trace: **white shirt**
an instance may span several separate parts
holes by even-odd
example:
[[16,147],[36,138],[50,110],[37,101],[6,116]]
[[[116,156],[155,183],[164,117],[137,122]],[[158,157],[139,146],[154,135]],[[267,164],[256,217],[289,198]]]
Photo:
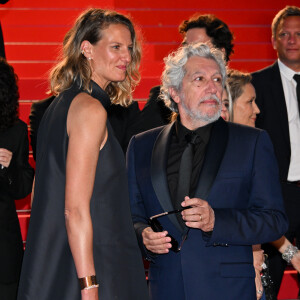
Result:
[[287,181],[296,181],[300,180],[300,118],[297,97],[296,90],[297,82],[292,78],[296,74],[300,74],[300,72],[296,72],[289,68],[285,65],[278,59],[278,63],[282,82],[285,99],[287,109],[289,130],[290,141],[291,151],[291,155],[288,176]]

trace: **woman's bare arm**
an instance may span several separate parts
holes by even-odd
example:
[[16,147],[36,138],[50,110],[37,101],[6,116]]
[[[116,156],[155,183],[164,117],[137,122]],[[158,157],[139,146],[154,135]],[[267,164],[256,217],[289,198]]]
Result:
[[[82,93],[77,96],[73,101],[69,110],[67,122],[67,128],[69,139],[66,168],[65,211],[66,226],[69,243],[74,260],[77,272],[79,278],[88,276],[95,275],[95,271],[93,255],[93,231],[90,210],[90,200],[92,195],[98,158],[100,149],[106,141],[107,132],[106,127],[106,120],[107,116],[105,110],[99,101],[86,94]],[[82,299],[98,299],[98,289],[94,288],[89,290],[82,290]]]

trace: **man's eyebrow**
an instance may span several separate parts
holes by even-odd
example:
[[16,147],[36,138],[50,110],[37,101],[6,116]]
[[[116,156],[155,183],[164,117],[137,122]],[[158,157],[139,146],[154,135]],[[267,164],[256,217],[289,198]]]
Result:
[[[207,74],[203,71],[196,71],[192,73],[191,72],[190,76],[194,76],[199,74],[200,75]],[[216,71],[213,75],[213,76],[218,75],[222,76],[221,72],[220,71]]]

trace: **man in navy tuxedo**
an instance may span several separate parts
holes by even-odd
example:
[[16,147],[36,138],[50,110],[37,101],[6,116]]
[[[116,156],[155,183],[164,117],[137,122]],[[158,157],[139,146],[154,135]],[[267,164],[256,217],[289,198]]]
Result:
[[[253,264],[252,245],[266,242],[280,237],[287,230],[287,222],[281,197],[277,166],[271,142],[266,132],[237,124],[227,123],[220,118],[221,98],[226,76],[225,66],[220,50],[210,49],[206,44],[186,45],[167,58],[162,81],[162,91],[166,104],[178,114],[177,120],[171,124],[142,133],[132,138],[127,154],[130,200],[134,225],[143,256],[150,260],[149,275],[149,293],[152,300],[178,299],[183,300],[256,299],[255,274]],[[176,213],[162,214],[174,210],[180,211]]]
[[[252,74],[252,82],[256,90],[256,101],[261,113],[257,116],[256,126],[267,131],[273,143],[278,165],[283,197],[289,222],[289,229],[283,238],[272,243],[276,248],[270,245],[264,245],[265,251],[268,254],[270,274],[274,285],[274,295],[271,299],[277,299],[277,295],[279,291],[283,273],[287,264],[286,261],[291,262],[295,268],[299,270],[299,250],[291,245],[287,240],[293,243],[294,239],[296,240],[296,246],[300,248],[300,7],[291,6],[287,6],[276,15],[272,23],[272,44],[278,55],[278,59],[274,64]],[[285,260],[280,256],[283,252]]]

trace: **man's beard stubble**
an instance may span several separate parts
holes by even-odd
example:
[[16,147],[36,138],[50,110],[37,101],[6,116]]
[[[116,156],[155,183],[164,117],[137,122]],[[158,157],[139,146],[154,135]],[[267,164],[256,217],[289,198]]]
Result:
[[204,97],[199,100],[198,107],[199,107],[201,103],[207,100],[213,99],[217,101],[218,103],[219,108],[217,112],[214,115],[210,116],[201,112],[200,107],[198,110],[194,111],[193,111],[186,106],[184,101],[185,97],[183,93],[181,95],[181,103],[182,107],[192,120],[197,121],[197,120],[208,124],[218,120],[221,114],[221,100],[214,94],[208,95]]

